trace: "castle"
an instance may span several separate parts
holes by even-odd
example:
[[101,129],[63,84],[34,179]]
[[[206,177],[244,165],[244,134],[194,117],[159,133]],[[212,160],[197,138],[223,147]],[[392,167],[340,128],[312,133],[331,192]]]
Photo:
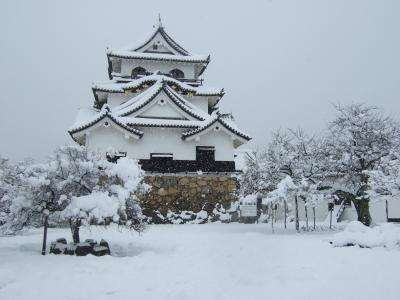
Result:
[[204,87],[200,78],[210,61],[210,56],[192,54],[183,48],[168,35],[160,22],[149,39],[137,46],[119,50],[107,49],[109,83],[97,83],[92,86],[94,101],[92,107],[81,109],[75,123],[68,132],[77,143],[101,151],[110,156],[116,157],[125,155],[139,160],[144,170],[154,172],[235,172],[234,149],[250,140],[250,137],[237,127],[231,115],[222,113],[218,110],[218,103],[224,95],[224,90]]
[[[102,152],[111,160],[116,160],[120,157],[126,156],[137,159],[148,175],[155,174],[175,176],[174,180],[165,180],[159,177],[158,189],[153,190],[155,201],[160,202],[179,201],[203,202],[212,197],[229,202],[236,187],[229,174],[236,173],[234,157],[234,149],[252,139],[236,125],[231,114],[222,113],[217,106],[224,95],[224,89],[206,88],[201,77],[210,62],[210,55],[195,55],[184,49],[167,33],[160,20],[149,38],[139,45],[122,49],[107,49],[108,73],[109,81],[104,83],[95,83],[92,87],[94,97],[93,106],[80,110],[74,124],[68,131],[74,141],[91,149]],[[190,173],[198,179],[182,180],[176,176],[188,176]],[[179,182],[190,182],[192,188],[186,187],[179,188]],[[151,178],[152,184],[156,184],[157,178]],[[183,205],[190,209],[194,205]],[[160,201],[159,197],[166,198]]]

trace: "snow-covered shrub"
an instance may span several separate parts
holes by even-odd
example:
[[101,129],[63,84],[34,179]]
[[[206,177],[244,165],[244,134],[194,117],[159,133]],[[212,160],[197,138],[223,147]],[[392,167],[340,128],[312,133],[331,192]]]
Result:
[[376,247],[395,248],[400,249],[400,227],[390,223],[384,224],[378,226],[370,227],[366,226],[360,222],[354,221],[349,223],[343,231],[335,234],[330,242],[333,246],[337,247],[350,246],[358,246],[364,248],[372,248]]
[[11,200],[10,211],[4,226],[8,231],[15,232],[30,223],[31,219],[43,218],[45,227],[49,218],[56,222],[67,220],[73,233],[74,242],[79,242],[79,229],[81,225],[92,223],[100,223],[104,224],[112,222],[125,225],[135,230],[142,230],[141,212],[135,193],[143,193],[149,188],[142,182],[144,173],[136,161],[128,158],[122,158],[115,164],[107,161],[101,154],[89,151],[85,147],[67,146],[57,149],[54,153],[45,163],[28,165],[18,174],[19,182],[12,189],[14,194]]
[[[101,159],[95,154],[90,154],[95,156],[97,160],[93,160],[91,156],[83,156],[79,164],[89,167],[86,172],[93,172],[94,178],[88,178],[85,185],[88,192],[70,193],[68,204],[65,208],[59,215],[63,220],[67,220],[71,225],[75,242],[79,242],[79,228],[81,225],[96,224],[108,224],[112,222],[140,231],[143,227],[141,211],[136,194],[146,192],[149,187],[143,183],[144,173],[136,161],[129,158],[121,158],[115,163],[110,163],[105,159]],[[85,182],[84,175],[75,181]]]

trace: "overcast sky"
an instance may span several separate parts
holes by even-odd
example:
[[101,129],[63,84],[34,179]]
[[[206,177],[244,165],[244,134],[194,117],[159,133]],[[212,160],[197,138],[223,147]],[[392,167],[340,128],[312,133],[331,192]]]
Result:
[[166,31],[188,50],[198,54],[211,54],[211,62],[203,76],[207,85],[225,88],[226,94],[221,102],[222,109],[233,113],[239,125],[253,136],[252,146],[267,141],[271,129],[301,126],[308,131],[320,131],[332,115],[332,102],[348,103],[361,101],[380,106],[396,119],[400,114],[400,0],[305,0],[235,1],[204,0],[200,1],[30,1],[2,0],[0,4],[0,89],[0,155],[16,160],[26,157],[43,158],[59,145],[71,142],[65,130],[73,123],[78,107],[91,105],[93,100],[90,87],[92,82],[107,80],[107,74],[105,50],[107,46],[119,47],[142,41],[151,33],[158,13],[161,13]]

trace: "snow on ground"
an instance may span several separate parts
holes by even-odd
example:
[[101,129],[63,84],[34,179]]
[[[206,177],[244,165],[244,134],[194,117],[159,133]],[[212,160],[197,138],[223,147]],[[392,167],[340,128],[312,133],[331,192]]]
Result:
[[378,226],[368,227],[357,221],[353,221],[346,226],[345,230],[334,235],[331,242],[334,246],[339,247],[350,245],[357,245],[361,247],[371,248],[378,247],[395,248],[400,249],[400,226],[390,223],[382,224]]
[[[40,255],[41,230],[30,230],[22,236],[0,238],[0,300],[57,299],[97,299],[238,299],[400,299],[400,288],[398,274],[400,267],[400,249],[346,247],[338,248],[330,245],[329,241],[335,233],[331,231],[297,234],[292,229],[285,232],[277,226],[273,235],[268,224],[208,224],[204,225],[166,225],[150,226],[142,236],[125,231],[119,233],[116,228],[83,230],[81,238],[105,238],[110,242],[114,256],[102,257],[87,256],[83,257]],[[60,237],[71,237],[68,229],[50,229],[50,241]]]

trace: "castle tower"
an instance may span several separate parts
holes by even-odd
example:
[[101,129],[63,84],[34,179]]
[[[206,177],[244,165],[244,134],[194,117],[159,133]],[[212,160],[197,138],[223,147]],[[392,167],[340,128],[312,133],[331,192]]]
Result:
[[231,115],[221,113],[217,106],[224,94],[224,89],[207,88],[200,77],[210,61],[210,56],[192,54],[177,43],[165,30],[160,20],[154,31],[149,38],[137,46],[120,49],[107,49],[109,82],[97,83],[92,86],[94,101],[90,107],[80,110],[75,123],[68,131],[74,141],[89,148],[103,152],[112,160],[122,156],[138,159],[144,170],[148,172],[168,173],[193,172],[235,172],[234,149],[250,140],[250,137],[237,127]]

